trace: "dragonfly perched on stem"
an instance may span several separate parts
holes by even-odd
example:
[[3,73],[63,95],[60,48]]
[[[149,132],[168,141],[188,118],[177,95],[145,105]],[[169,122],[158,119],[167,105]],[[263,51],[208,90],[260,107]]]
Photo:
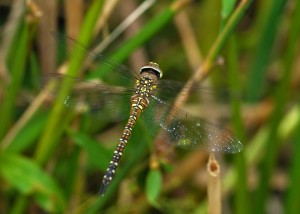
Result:
[[[125,66],[107,60],[101,55],[94,57],[102,66],[106,66],[107,75],[102,77],[104,82],[100,83],[96,83],[87,81],[77,78],[59,74],[53,74],[50,76],[62,82],[66,78],[73,78],[75,84],[70,94],[64,99],[64,105],[73,108],[85,106],[88,111],[98,115],[98,119],[110,119],[113,121],[129,118],[118,142],[112,158],[102,180],[102,185],[99,193],[103,196],[107,188],[112,181],[119,163],[137,120],[141,117],[143,123],[148,129],[150,134],[155,136],[159,133],[163,140],[178,147],[190,150],[201,150],[209,152],[238,153],[243,149],[243,145],[230,131],[209,123],[199,117],[190,115],[181,110],[173,107],[173,103],[179,91],[185,90],[184,84],[176,81],[162,79],[163,73],[158,64],[151,62],[141,67],[139,75],[135,73]],[[188,92],[199,93],[203,92],[203,88],[199,87],[188,88]],[[116,87],[110,86],[106,83],[113,83],[120,86]],[[228,97],[227,91],[225,93]]]

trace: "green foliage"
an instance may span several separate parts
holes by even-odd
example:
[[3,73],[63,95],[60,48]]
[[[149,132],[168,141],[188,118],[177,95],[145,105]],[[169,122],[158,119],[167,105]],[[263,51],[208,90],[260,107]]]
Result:
[[156,169],[157,170],[150,170],[148,173],[146,181],[146,192],[148,201],[154,206],[157,207],[159,207],[158,199],[160,191],[161,191],[162,183],[162,175],[160,171]]
[[28,195],[33,194],[36,201],[42,208],[49,212],[62,212],[65,208],[66,205],[63,199],[63,195],[61,191],[53,179],[44,172],[32,161],[18,155],[14,154],[6,153],[1,153],[0,160],[1,164],[0,169],[1,176],[14,188],[23,194]]
[[23,127],[11,142],[8,146],[6,151],[11,152],[15,152],[17,153],[26,150],[26,148],[30,148],[38,138],[45,125],[46,121],[48,117],[48,113],[42,112],[44,113],[39,113],[37,114],[28,121],[27,125]]
[[[34,212],[61,213],[163,213],[165,207],[169,213],[207,213],[206,191],[200,171],[205,168],[205,163],[199,164],[198,159],[204,153],[173,151],[171,145],[163,146],[162,140],[149,134],[158,130],[148,130],[138,121],[133,131],[114,178],[103,198],[98,193],[103,175],[110,161],[126,120],[116,121],[87,114],[81,109],[66,108],[64,101],[76,84],[77,78],[66,78],[58,84],[56,80],[40,85],[40,77],[44,75],[45,63],[40,52],[51,47],[42,43],[40,30],[47,28],[32,6],[26,5],[22,8],[0,4],[1,20],[7,7],[22,10],[19,17],[0,22],[1,26],[16,29],[0,36],[2,44],[0,49],[0,160],[1,194],[0,213],[30,213]],[[279,193],[281,199],[286,195],[284,204],[279,203],[287,213],[299,213],[299,137],[300,111],[298,98],[299,84],[299,72],[295,65],[299,58],[300,18],[300,1],[292,0],[287,4],[284,0],[254,1],[202,1],[198,3],[182,0],[176,0],[171,3],[159,1],[143,15],[142,24],[136,22],[137,30],[127,29],[126,39],[119,38],[107,52],[106,58],[116,63],[135,62],[138,66],[145,63],[130,57],[138,50],[143,50],[144,54],[138,53],[141,59],[159,62],[165,76],[176,79],[187,78],[196,85],[206,77],[209,83],[211,71],[222,80],[222,85],[214,80],[212,87],[221,88],[225,81],[229,91],[245,93],[253,108],[242,100],[236,99],[219,103],[209,100],[206,108],[204,103],[199,104],[200,96],[194,96],[187,104],[187,110],[216,122],[225,121],[224,126],[230,127],[246,148],[242,153],[225,159],[222,165],[222,188],[227,206],[235,213],[251,213],[254,206],[256,213],[264,213],[272,198],[277,197],[273,192]],[[67,40],[58,45],[55,57],[59,64],[54,72],[61,71],[61,63],[65,63],[66,75],[88,79],[108,77],[108,82],[120,81],[98,60],[85,67],[88,53],[85,49],[96,39],[95,33],[103,20],[106,26],[97,34],[104,35],[125,17],[121,16],[122,5],[114,9],[107,20],[103,19],[105,1],[87,1],[82,9],[84,21],[76,26],[59,23],[60,32],[69,32],[79,29],[68,58],[60,52],[66,51]],[[180,11],[185,11],[189,24],[183,25],[174,18]],[[279,174],[284,176],[289,186],[275,186]],[[221,54],[226,62],[218,67],[216,61]],[[157,159],[158,167],[149,167],[154,155]],[[207,53],[199,60],[195,53]],[[259,176],[249,172],[249,168],[259,172]],[[249,186],[252,180],[257,181],[257,186]],[[200,66],[197,70],[186,62]],[[231,114],[223,112],[228,109],[231,104]],[[191,45],[194,38],[200,45]],[[80,11],[72,11],[79,16]],[[70,19],[66,14],[63,19]],[[101,117],[109,117],[103,113]]]
[[[110,161],[112,152],[107,150],[105,147],[101,146],[101,144],[93,139],[92,139],[87,135],[84,133],[75,133],[71,131],[70,133],[70,137],[81,149],[85,150],[91,163],[95,165],[98,168],[104,171],[106,170],[107,164]],[[99,157],[103,160],[104,161],[99,161]]]

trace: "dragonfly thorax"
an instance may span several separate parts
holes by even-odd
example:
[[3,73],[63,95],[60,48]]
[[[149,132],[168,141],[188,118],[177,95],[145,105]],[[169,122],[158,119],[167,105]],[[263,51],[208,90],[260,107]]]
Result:
[[143,72],[140,77],[136,82],[135,90],[135,94],[140,96],[146,98],[150,97],[156,89],[157,87],[157,80],[158,80],[157,76],[152,73],[148,72]]

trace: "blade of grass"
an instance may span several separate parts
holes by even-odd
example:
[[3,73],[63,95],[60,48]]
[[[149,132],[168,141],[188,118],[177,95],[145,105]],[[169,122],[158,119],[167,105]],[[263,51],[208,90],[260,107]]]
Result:
[[[285,213],[294,214],[296,214],[300,212],[299,194],[300,184],[299,179],[300,181],[300,169],[299,171],[300,165],[300,136],[300,122],[299,120],[298,125],[298,126],[296,130],[296,136],[295,136],[293,149],[291,162],[290,173],[289,172],[290,183],[288,188],[287,195],[285,202]],[[300,112],[300,102],[298,102],[298,107]]]
[[272,49],[273,44],[277,34],[277,28],[280,21],[285,4],[288,1],[282,0],[274,0],[269,2],[269,11],[267,11],[266,20],[265,24],[262,28],[261,37],[258,42],[256,52],[255,50],[252,66],[250,69],[248,84],[248,89],[247,87],[246,95],[249,101],[253,102],[259,99],[264,89],[264,77],[266,74],[266,68],[268,64]]
[[[48,160],[59,141],[59,138],[63,132],[64,128],[71,117],[71,112],[66,112],[63,105],[63,101],[70,91],[73,83],[70,79],[63,82],[64,87],[60,91],[58,97],[56,101],[53,109],[51,112],[44,131],[41,137],[34,155],[34,158],[38,164],[43,165]],[[92,37],[94,27],[102,7],[103,1],[98,0],[94,0],[91,5],[84,20],[82,28],[78,38],[78,41],[82,44],[87,46],[90,41]],[[71,76],[76,76],[83,61],[85,56],[83,52],[74,51],[71,57],[67,72]],[[27,205],[29,199],[25,200],[23,196],[16,199],[15,207],[18,207],[18,212],[23,213]]]
[[[299,199],[300,181],[299,183],[300,177],[300,170],[299,172],[300,164],[300,154],[299,156],[300,150],[300,121],[298,121],[298,127],[296,133],[297,133],[295,138],[294,141],[293,158],[291,160],[291,164],[289,176],[290,178],[290,183],[289,187],[287,191],[287,195],[285,203],[285,213],[294,214],[298,213],[300,209]],[[290,44],[291,49],[292,48],[294,43],[294,48],[296,48],[299,43],[300,25],[300,3],[298,0],[295,5],[294,18],[292,18],[290,39],[288,40]],[[300,102],[298,102],[298,111],[300,111]],[[292,59],[292,57],[286,57],[288,58]],[[288,65],[289,61],[285,64]],[[293,52],[292,50],[291,53]]]
[[[247,167],[255,165],[264,157],[264,152],[267,150],[264,143],[267,139],[270,132],[270,128],[271,127],[267,126],[260,129],[260,130],[253,138],[249,143],[249,146],[246,147],[244,152],[246,159]],[[290,137],[292,133],[294,133],[298,123],[300,123],[300,104],[296,105],[286,115],[279,125],[279,133],[278,140],[283,143],[286,143],[286,139]],[[237,176],[237,168],[232,168],[228,170],[222,182],[222,189],[223,193],[226,193],[233,188],[236,182]],[[195,213],[206,213],[207,205],[207,200],[204,200],[198,208],[197,208]]]
[[[162,29],[169,23],[172,23],[172,19],[177,12],[184,8],[187,4],[191,2],[190,0],[177,0],[168,8],[156,16],[145,25],[136,35],[132,37],[128,40],[116,51],[112,54],[107,57],[110,58],[115,62],[120,63],[127,59],[132,52],[137,48],[142,45],[148,40],[152,38]],[[107,67],[101,65],[95,72],[91,73],[89,77],[91,78],[100,77],[102,76],[102,74],[107,72]]]
[[[44,132],[39,143],[35,153],[35,159],[39,164],[43,164],[47,161],[56,145],[58,144],[58,140],[61,135],[63,131],[64,124],[68,122],[64,116],[66,114],[64,106],[63,101],[70,91],[73,83],[72,79],[66,78],[62,84],[63,86],[59,92],[57,99],[52,110]],[[85,18],[77,41],[86,46],[89,44],[93,34],[93,29],[96,23],[99,14],[101,10],[103,1],[94,0],[89,9]],[[67,71],[67,75],[72,76],[77,76],[77,74],[85,57],[83,52],[78,51],[74,51],[71,57],[69,65]]]
[[228,20],[226,24],[218,36],[210,49],[208,54],[205,59],[204,64],[202,67],[203,72],[196,72],[199,73],[195,77],[195,79],[202,79],[204,75],[206,77],[207,73],[214,64],[214,62],[217,56],[220,52],[223,47],[224,47],[225,43],[228,39],[228,38],[241,20],[246,11],[252,2],[252,0],[245,0],[240,2],[240,3]]
[[[235,162],[235,166],[237,169],[237,176],[235,188],[234,200],[235,213],[241,213],[246,214],[250,212],[249,206],[249,202],[247,186],[247,169],[245,157],[245,153],[241,152],[234,156]],[[229,44],[227,61],[230,78],[231,91],[241,91],[241,86],[239,85],[240,81],[238,79],[238,65],[237,46],[236,41],[234,36],[232,36]],[[241,115],[241,106],[239,100],[233,99],[231,107],[232,107],[233,123],[234,129],[237,136],[244,145],[245,142],[245,131],[243,127]]]
[[[286,194],[287,196],[285,202],[285,213],[293,214],[297,214],[299,212],[300,208],[299,198],[300,182],[299,183],[300,177],[300,154],[299,156],[300,150],[300,121],[299,121],[297,130],[296,131],[296,136],[293,142],[294,143],[293,148],[293,155],[291,160],[291,164],[289,176],[290,180],[289,181],[289,185],[288,190]],[[299,110],[300,112],[300,102],[298,102]]]
[[[92,139],[83,132],[75,132],[70,130],[69,129],[68,134],[79,147],[83,150],[85,150],[88,155],[89,161],[92,164],[103,171],[105,171],[107,167],[107,162],[108,164],[111,159],[111,151],[107,149],[97,142],[96,140]],[[101,160],[99,160],[99,157],[101,157]]]
[[31,104],[22,115],[19,119],[10,130],[6,135],[2,142],[1,147],[1,148],[5,150],[8,146],[9,147],[13,140],[13,139],[17,137],[23,128],[27,125],[28,121],[30,121],[37,111],[39,107],[40,107],[47,96],[49,92],[54,85],[55,84],[49,84],[34,100]]
[[5,93],[3,103],[0,110],[0,116],[1,120],[0,127],[0,139],[2,139],[8,130],[12,122],[13,118],[14,108],[18,92],[20,89],[24,74],[25,69],[25,64],[27,57],[28,48],[33,34],[35,30],[35,24],[22,21],[20,25],[20,35],[18,41],[16,43],[17,48],[12,48],[9,55],[11,59],[8,59],[8,68],[11,74],[10,81],[5,89]]
[[155,0],[149,0],[145,1],[136,9],[121,23],[117,26],[111,34],[105,38],[104,39],[101,43],[94,48],[93,48],[92,52],[95,53],[101,53],[106,48],[124,32],[128,27],[129,26],[143,14],[147,10],[155,3]]
[[281,119],[284,115],[284,108],[288,100],[289,88],[290,80],[291,82],[292,67],[295,62],[298,44],[300,35],[299,14],[299,5],[294,12],[291,22],[287,41],[289,41],[287,45],[286,50],[284,54],[283,67],[283,74],[282,79],[278,87],[275,95],[276,105],[273,112],[270,122],[270,132],[267,139],[266,144],[267,151],[264,160],[262,164],[260,184],[256,193],[256,213],[264,213],[268,193],[268,189],[269,183],[276,161],[276,157],[280,148],[280,142],[278,139],[278,127]]
[[188,93],[187,93],[194,85],[198,83],[202,80],[207,77],[207,75],[211,72],[211,68],[214,66],[217,56],[220,52],[228,38],[232,33],[235,28],[239,22],[252,1],[253,0],[247,0],[249,1],[244,0],[246,1],[241,1],[240,3],[232,15],[228,20],[228,21],[218,36],[215,40],[209,51],[207,56],[205,58],[203,65],[199,66],[199,67],[194,74],[185,85],[183,90],[179,93],[174,103],[174,106],[178,108],[186,101],[188,97]]
[[162,179],[162,172],[158,169],[150,169],[147,175],[146,182],[146,186],[145,190],[147,198],[147,199],[152,206],[159,208],[160,206],[158,200],[159,195],[161,191]]
[[225,24],[228,17],[229,17],[233,10],[236,3],[236,0],[222,0],[222,7],[221,16],[222,20],[221,21],[221,27]]
[[26,124],[23,128],[18,131],[17,135],[13,136],[13,138],[6,148],[5,147],[6,151],[12,153],[12,152],[17,153],[22,151],[27,148],[35,142],[39,136],[45,124],[48,114],[43,112],[44,113],[38,113],[31,118]]
[[[54,181],[33,162],[30,160],[20,156],[21,155],[6,153],[1,153],[0,158],[1,165],[0,170],[1,177],[3,178],[15,188],[23,194],[34,194],[34,197],[37,203],[47,211],[53,213],[61,212],[65,206],[65,200],[63,199],[63,195]],[[20,177],[22,178],[22,182],[20,182]]]

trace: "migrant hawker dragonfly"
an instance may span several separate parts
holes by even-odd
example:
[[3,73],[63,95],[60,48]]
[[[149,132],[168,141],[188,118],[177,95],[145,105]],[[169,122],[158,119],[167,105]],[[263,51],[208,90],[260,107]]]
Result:
[[[110,87],[106,84],[85,81],[75,78],[75,82],[74,87],[70,95],[65,99],[64,104],[70,107],[75,107],[84,103],[88,106],[90,111],[100,113],[101,117],[110,118],[113,120],[127,117],[128,119],[124,129],[102,181],[102,185],[99,193],[103,196],[108,186],[112,181],[122,155],[130,137],[137,119],[141,116],[149,130],[150,134],[160,134],[163,140],[178,147],[191,150],[203,150],[209,152],[238,153],[242,150],[243,146],[240,142],[230,131],[211,124],[196,116],[189,115],[178,109],[173,109],[173,102],[177,94],[180,90],[184,90],[183,84],[175,81],[165,80],[160,80],[163,74],[158,64],[151,62],[143,66],[140,70],[140,75],[136,74],[126,67],[122,65],[115,65],[108,62],[102,61],[111,70],[108,74],[108,81],[119,78],[118,83],[121,87]],[[56,75],[56,79],[73,78],[63,75]],[[195,91],[200,88],[198,88],[191,89]]]

